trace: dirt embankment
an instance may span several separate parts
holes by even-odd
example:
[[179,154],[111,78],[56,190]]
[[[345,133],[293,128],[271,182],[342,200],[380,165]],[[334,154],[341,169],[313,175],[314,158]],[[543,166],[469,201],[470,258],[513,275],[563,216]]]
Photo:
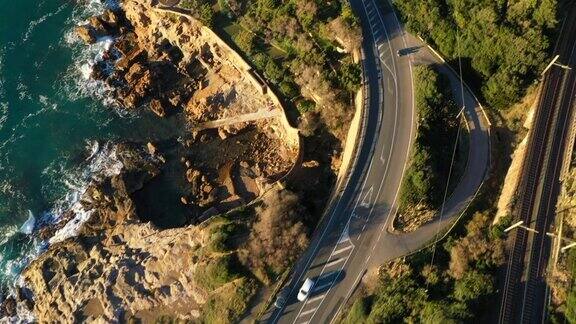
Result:
[[532,126],[534,114],[536,107],[539,91],[538,89],[531,89],[522,102],[518,103],[510,109],[505,119],[510,121],[510,127],[519,134],[517,136],[523,138],[516,147],[511,158],[511,163],[506,174],[502,189],[497,206],[497,212],[492,224],[497,224],[503,218],[511,214],[520,181],[520,176],[522,172],[522,168],[526,155],[528,137]]

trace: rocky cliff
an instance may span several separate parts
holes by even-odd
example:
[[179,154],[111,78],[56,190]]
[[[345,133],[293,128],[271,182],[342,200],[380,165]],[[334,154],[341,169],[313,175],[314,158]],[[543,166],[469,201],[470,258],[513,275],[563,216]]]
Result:
[[[108,83],[119,106],[143,113],[148,108],[160,118],[179,114],[188,122],[182,138],[174,139],[175,144],[155,143],[119,144],[123,167],[119,174],[94,181],[82,197],[83,210],[91,215],[76,236],[53,244],[22,273],[23,283],[16,296],[6,299],[0,310],[6,318],[28,309],[39,322],[121,322],[131,320],[150,322],[162,317],[210,322],[237,319],[243,314],[256,290],[256,281],[235,268],[238,262],[237,249],[244,243],[240,239],[236,247],[224,249],[219,226],[229,230],[232,225],[214,217],[250,202],[291,169],[299,153],[293,142],[285,140],[284,122],[272,110],[282,108],[246,77],[245,73],[203,26],[194,21],[156,10],[146,0],[124,0],[119,11],[109,10],[77,29],[78,36],[87,43],[100,42],[104,36],[116,39],[101,61],[94,63],[92,77]],[[144,221],[141,212],[164,190],[153,183],[163,176],[184,185],[186,194],[173,198],[174,204],[183,205],[190,219],[180,228],[162,229]],[[49,239],[69,221],[74,221],[74,212],[69,212],[58,225],[42,229],[42,237]],[[196,131],[194,126],[217,121],[225,125]],[[258,117],[235,124],[236,117],[244,115]]]
[[[161,230],[149,223],[142,223],[137,216],[135,203],[131,196],[157,175],[161,162],[152,158],[141,149],[127,151],[123,146],[122,161],[124,168],[120,174],[94,183],[86,192],[82,200],[86,210],[94,213],[75,237],[53,245],[43,254],[29,265],[22,275],[24,284],[16,298],[12,298],[3,305],[4,316],[15,315],[17,306],[30,309],[39,322],[122,322],[130,320],[153,321],[163,316],[168,316],[173,319],[202,319],[214,312],[213,305],[222,298],[222,294],[238,295],[237,290],[242,289],[242,305],[246,305],[254,292],[254,282],[240,275],[230,276],[213,283],[212,274],[207,272],[211,265],[220,262],[225,255],[229,259],[235,255],[234,251],[224,254],[214,249],[214,228],[220,220],[209,221],[200,226],[189,226],[181,228]],[[223,303],[217,311],[232,312],[233,307]]]

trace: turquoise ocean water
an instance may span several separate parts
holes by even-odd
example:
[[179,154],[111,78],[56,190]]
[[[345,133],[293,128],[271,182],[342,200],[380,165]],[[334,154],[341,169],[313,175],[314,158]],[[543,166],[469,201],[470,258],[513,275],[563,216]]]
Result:
[[106,5],[97,0],[66,1],[62,0],[27,0],[15,1],[1,0],[0,18],[0,286],[5,290],[16,283],[20,270],[50,242],[73,235],[75,227],[71,225],[58,233],[58,237],[43,241],[38,238],[38,229],[44,224],[57,221],[66,210],[76,210],[79,218],[86,216],[78,209],[77,199],[91,178],[103,174],[113,174],[118,169],[111,143],[121,140],[144,142],[173,139],[177,134],[174,120],[160,120],[148,114],[129,113],[110,105],[105,86],[87,78],[90,60],[97,59],[111,40],[104,40],[90,47],[85,46],[74,36],[73,28],[92,15],[104,10]]

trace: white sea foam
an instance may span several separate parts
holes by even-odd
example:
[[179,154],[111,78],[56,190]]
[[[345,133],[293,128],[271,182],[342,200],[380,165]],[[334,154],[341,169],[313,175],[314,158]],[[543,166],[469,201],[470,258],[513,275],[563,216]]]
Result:
[[[94,141],[87,143],[89,148],[87,160],[79,167],[71,170],[59,165],[60,170],[66,174],[60,183],[64,183],[69,192],[56,203],[52,209],[36,216],[30,215],[22,225],[7,226],[0,229],[0,244],[3,249],[12,250],[12,244],[18,244],[23,254],[11,260],[1,260],[6,254],[0,255],[1,270],[11,284],[22,286],[23,282],[20,274],[23,268],[42,253],[49,245],[75,236],[84,223],[88,220],[93,212],[85,209],[80,200],[92,182],[120,173],[123,167],[118,157],[114,145],[110,143],[101,144]],[[75,34],[71,31],[66,34],[65,41],[76,53],[76,62],[67,72],[67,85],[63,89],[71,100],[89,97],[100,99],[104,104],[112,106],[114,102],[110,96],[112,90],[105,82],[83,77],[92,73],[87,69],[92,67],[98,60],[102,60],[104,53],[112,48],[114,39],[108,37],[100,39],[92,46],[79,45]],[[106,0],[104,6],[100,0],[89,0],[75,8],[72,19],[74,25],[78,25],[87,18],[101,13],[107,8],[119,8],[118,2]],[[34,233],[42,225],[65,222],[48,242],[40,240]],[[8,319],[12,323],[29,323],[35,321],[34,316],[19,304],[17,317]],[[23,38],[24,42],[29,39],[36,27],[51,16],[59,13],[68,4],[64,4],[56,12],[46,15],[35,21],[31,22]],[[9,43],[0,48],[0,94],[3,93],[2,65],[4,50],[13,48],[15,44]],[[21,100],[32,99],[27,86],[21,80],[17,88]],[[0,103],[0,130],[7,117],[8,105]],[[15,129],[10,138],[0,144],[0,152],[7,143],[11,143],[22,137]],[[0,194],[14,194],[10,183],[0,183]],[[44,107],[41,111],[49,108],[56,109],[45,97],[40,96],[39,100]],[[39,112],[25,117],[23,123],[41,113]],[[0,172],[10,171],[2,167],[0,162]],[[62,216],[72,214],[72,218]],[[84,66],[92,61],[92,65]],[[0,161],[5,157],[0,156]]]
[[[0,130],[2,129],[8,118],[8,109],[9,107],[7,102],[0,102]],[[0,94],[1,96],[1,92]]]
[[49,239],[49,244],[54,244],[65,240],[71,237],[76,236],[79,231],[84,223],[89,220],[93,212],[94,211],[86,211],[82,210],[82,206],[78,203],[74,208],[79,210],[74,210],[75,217],[67,223],[60,229]]
[[[99,62],[103,62],[105,53],[111,49],[115,41],[114,37],[108,36],[101,37],[97,39],[96,43],[87,45],[80,39],[73,27],[65,35],[64,40],[68,47],[72,48],[74,52],[75,62],[71,68],[66,73],[64,90],[68,98],[74,101],[79,99],[91,97],[101,101],[104,105],[116,108],[116,102],[112,96],[113,88],[101,80],[96,80],[92,78],[94,67]],[[88,18],[94,16],[102,14],[107,8],[114,9],[118,9],[119,5],[118,1],[112,1],[88,0],[75,8],[71,20],[72,25],[77,26],[88,23]],[[105,73],[112,73],[112,66],[105,66]],[[124,115],[123,110],[117,109],[120,115]]]
[[105,178],[120,174],[122,170],[123,166],[117,155],[116,147],[110,143],[106,143],[101,145],[96,141],[90,141],[86,143],[89,150],[89,156],[86,160],[87,164],[82,171],[80,177],[78,177],[78,172],[72,172],[70,177],[63,182],[70,190],[68,194],[48,213],[43,216],[45,221],[58,223],[63,215],[71,212],[74,216],[50,238],[49,243],[53,244],[75,236],[84,223],[89,219],[93,212],[85,209],[81,202],[82,196],[94,181],[100,181]]
[[98,152],[100,148],[100,145],[98,141],[87,141],[86,146],[87,151],[91,152],[90,153],[87,159],[88,160],[93,158]]
[[[0,228],[0,245],[2,245],[6,243],[9,239],[11,237],[18,232],[19,229],[17,225],[5,225],[1,227]],[[1,254],[0,257],[1,259]]]
[[28,86],[21,82],[20,81],[17,85],[17,89],[19,94],[19,99],[22,100],[27,99],[31,99],[31,97],[28,92]]
[[44,22],[49,18],[60,13],[63,9],[64,10],[67,5],[68,4],[63,4],[54,12],[48,13],[36,20],[31,21],[26,32],[25,33],[22,42],[25,43],[29,38],[37,26]]
[[36,223],[36,219],[33,214],[29,209],[28,211],[28,218],[20,228],[20,232],[24,234],[28,235],[32,234],[33,231]]
[[87,45],[83,45],[80,47],[73,47],[75,53],[75,61],[72,67],[66,72],[64,90],[68,98],[74,101],[79,99],[91,97],[100,101],[107,106],[115,106],[115,101],[111,95],[114,89],[101,80],[96,80],[92,78],[94,66],[99,62],[103,60],[103,56],[113,44],[114,40],[112,37],[106,37],[98,40],[95,44]]

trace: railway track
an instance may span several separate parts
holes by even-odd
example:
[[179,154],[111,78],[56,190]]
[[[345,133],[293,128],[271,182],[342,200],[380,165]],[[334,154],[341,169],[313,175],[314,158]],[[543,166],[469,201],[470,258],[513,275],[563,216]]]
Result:
[[[499,323],[543,323],[546,319],[546,289],[545,274],[550,247],[550,240],[545,234],[549,229],[555,215],[555,208],[560,185],[559,181],[569,124],[568,120],[574,105],[574,93],[576,89],[576,77],[573,71],[554,65],[545,76],[532,130],[529,138],[527,156],[523,169],[523,177],[519,189],[519,198],[515,207],[516,220],[522,220],[528,226],[535,229],[538,233],[517,230],[513,234],[503,291],[499,319]],[[571,66],[576,62],[576,18],[576,4],[571,4],[570,12],[562,28],[555,52],[560,56],[560,61]]]

